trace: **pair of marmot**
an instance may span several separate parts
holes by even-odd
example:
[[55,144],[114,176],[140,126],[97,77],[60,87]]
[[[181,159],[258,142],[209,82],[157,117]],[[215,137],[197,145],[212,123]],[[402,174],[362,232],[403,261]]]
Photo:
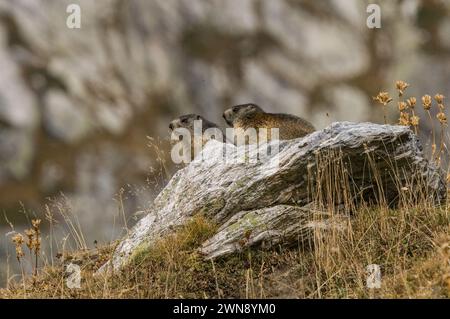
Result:
[[[257,130],[264,128],[270,132],[271,128],[279,128],[279,140],[286,140],[299,138],[307,135],[315,130],[314,126],[307,121],[299,117],[293,115],[276,113],[267,113],[254,103],[248,103],[234,106],[226,110],[223,115],[226,122],[235,129],[240,129],[245,130],[253,128]],[[172,121],[169,126],[172,131],[178,128],[185,128],[189,130],[192,136],[194,136],[194,121],[198,120],[202,120],[202,133],[211,128],[216,128],[220,129],[218,125],[203,118],[202,116],[194,114],[188,114],[180,117]],[[226,134],[222,135],[225,139]]]

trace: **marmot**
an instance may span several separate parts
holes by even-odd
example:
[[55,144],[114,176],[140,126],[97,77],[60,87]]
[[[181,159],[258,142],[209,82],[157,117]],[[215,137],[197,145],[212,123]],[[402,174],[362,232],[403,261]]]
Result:
[[270,132],[270,128],[279,128],[279,140],[286,140],[293,139],[305,136],[315,130],[314,126],[307,121],[299,117],[293,115],[277,113],[267,113],[257,105],[252,103],[248,103],[234,106],[226,110],[223,114],[225,121],[231,126],[236,129],[239,128],[245,130],[252,128],[258,129],[261,128],[265,128]]
[[[209,140],[214,139],[222,142],[226,141],[225,133],[223,131],[218,125],[212,122],[205,119],[201,116],[196,114],[188,114],[179,117],[170,122],[169,127],[172,132],[179,128],[183,128],[188,130],[190,134],[190,141],[184,141],[183,139],[184,135],[179,135],[179,140],[171,140],[172,144],[178,143],[181,139],[185,146],[191,146],[191,161],[195,156],[194,148],[195,144],[194,125],[195,125],[194,121],[201,121],[201,134],[200,138],[202,148]],[[204,133],[208,130],[207,134]]]
[[196,114],[186,114],[188,115],[183,115],[178,118],[177,118],[170,122],[169,127],[172,131],[176,129],[177,128],[184,128],[188,129],[191,133],[193,136],[194,130],[194,121],[202,121],[202,133],[204,133],[206,129],[211,128],[217,128],[222,131],[217,124],[216,124],[205,119],[201,116]]

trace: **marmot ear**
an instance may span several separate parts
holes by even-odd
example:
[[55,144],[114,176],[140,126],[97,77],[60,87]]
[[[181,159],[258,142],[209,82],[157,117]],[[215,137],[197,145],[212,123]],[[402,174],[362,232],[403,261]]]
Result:
[[264,112],[264,111],[259,105],[255,104],[253,104],[253,109]]
[[201,120],[201,116],[199,115],[198,114],[196,118],[198,119],[196,120]]
[[247,113],[246,115],[245,113],[245,118],[248,119],[252,119],[254,117],[254,113]]

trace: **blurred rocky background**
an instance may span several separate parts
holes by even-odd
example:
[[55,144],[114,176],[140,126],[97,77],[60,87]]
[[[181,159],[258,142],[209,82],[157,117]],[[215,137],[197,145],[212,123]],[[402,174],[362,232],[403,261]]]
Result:
[[[398,78],[412,84],[408,92],[417,96],[439,92],[450,97],[450,0],[363,1],[359,0],[66,0],[0,0],[0,277],[3,283],[9,266],[14,267],[14,253],[8,234],[12,226],[21,231],[34,216],[54,215],[54,223],[61,226],[61,234],[52,234],[48,241],[58,243],[74,230],[63,228],[69,223],[83,230],[82,245],[90,246],[115,239],[132,225],[173,171],[168,154],[168,123],[174,117],[184,113],[196,112],[223,125],[221,114],[228,105],[253,101],[270,111],[291,113],[309,118],[319,129],[336,120],[383,122],[383,113],[371,99],[380,89],[388,89],[394,96],[393,83]],[[366,25],[368,3],[378,3],[381,7],[382,29],[369,29]],[[81,6],[81,29],[68,29],[66,7],[73,2]],[[392,123],[396,121],[396,106],[390,106]],[[60,213],[72,216],[64,221]],[[58,246],[46,254],[55,254]]]

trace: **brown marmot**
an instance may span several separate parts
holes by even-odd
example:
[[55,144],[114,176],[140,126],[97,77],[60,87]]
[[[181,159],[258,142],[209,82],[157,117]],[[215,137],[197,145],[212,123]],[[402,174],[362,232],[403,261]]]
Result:
[[[201,121],[201,136],[198,136],[198,141],[201,142],[202,148],[209,140],[214,139],[222,142],[226,141],[225,133],[223,131],[218,125],[212,122],[207,120],[201,116],[196,114],[187,114],[179,117],[170,122],[169,127],[172,132],[177,129],[181,128],[188,129],[190,136],[190,141],[184,141],[184,135],[179,135],[179,140],[171,140],[172,144],[179,143],[177,142],[182,141],[185,147],[191,146],[191,161],[195,156],[194,148],[195,142],[194,128],[195,121]],[[206,129],[208,132],[205,133]]]
[[267,113],[258,105],[251,103],[234,106],[226,110],[223,114],[225,121],[231,126],[236,129],[240,128],[241,129],[246,130],[250,128],[254,128],[257,130],[260,128],[265,128],[269,130],[272,128],[279,128],[279,140],[286,140],[300,138],[316,130],[313,125],[307,121],[299,117],[293,115],[277,113]]
[[217,124],[214,123],[207,120],[201,116],[196,114],[186,114],[188,115],[183,115],[177,118],[170,122],[169,127],[171,131],[175,130],[177,128],[184,128],[188,129],[191,133],[193,136],[194,130],[194,121],[202,121],[202,133],[204,133],[207,129],[212,128],[217,128],[221,131],[222,131]]

